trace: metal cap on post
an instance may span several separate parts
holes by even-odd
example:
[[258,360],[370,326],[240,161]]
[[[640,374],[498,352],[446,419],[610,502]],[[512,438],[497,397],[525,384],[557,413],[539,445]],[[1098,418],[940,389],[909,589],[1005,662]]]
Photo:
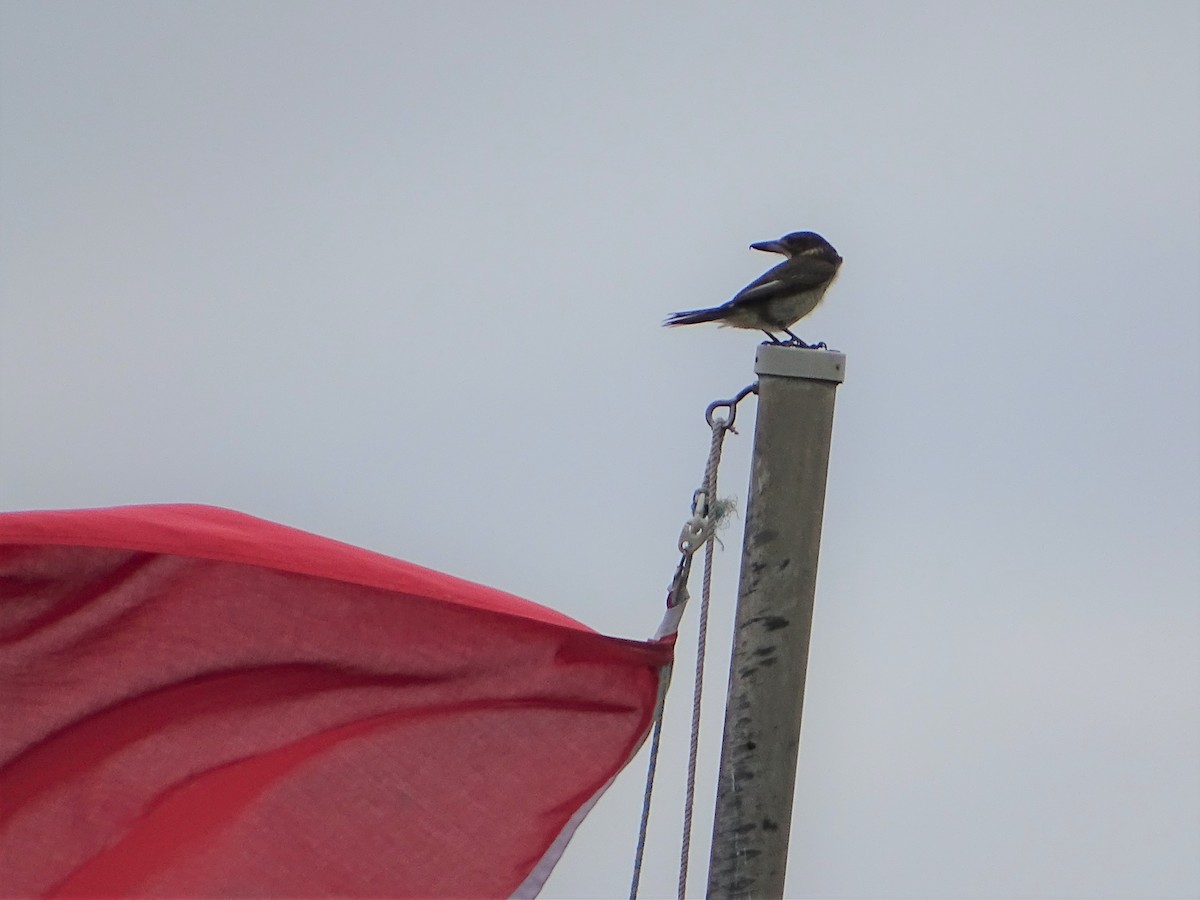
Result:
[[845,356],[838,352],[765,344],[758,348],[755,370],[760,377],[751,475],[708,883],[709,898],[777,898],[783,896],[804,691],[836,388],[844,378]]

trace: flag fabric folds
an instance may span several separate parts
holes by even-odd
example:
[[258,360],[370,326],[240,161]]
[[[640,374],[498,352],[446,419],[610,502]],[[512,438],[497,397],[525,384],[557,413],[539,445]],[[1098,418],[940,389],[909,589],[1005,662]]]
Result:
[[8,896],[533,896],[580,818],[644,740],[653,716],[661,670],[670,660],[671,640],[644,643],[605,637],[558,613],[493,589],[239,513],[211,507],[175,505],[0,514],[0,886]]

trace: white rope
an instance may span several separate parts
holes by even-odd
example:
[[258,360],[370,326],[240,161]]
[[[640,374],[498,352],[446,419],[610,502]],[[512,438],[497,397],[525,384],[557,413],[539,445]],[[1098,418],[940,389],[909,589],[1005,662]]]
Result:
[[[732,504],[715,499],[716,483],[723,439],[727,431],[732,431],[738,402],[758,387],[752,384],[730,400],[713,402],[706,411],[706,420],[712,429],[712,440],[702,488],[693,494],[692,516],[684,525],[678,544],[681,555],[667,598],[668,611],[657,637],[673,634],[683,607],[689,598],[687,588],[693,554],[703,545],[706,550],[698,640],[698,647],[679,881],[679,898],[685,895],[694,802],[694,788],[709,604],[716,527],[732,508]],[[672,666],[668,665],[661,669],[642,810],[629,900],[636,900],[644,857],[650,807],[661,737],[666,692],[671,678]],[[722,407],[728,408],[729,414],[725,420],[715,418],[714,411]]]
[[663,666],[660,672],[660,678],[649,757],[649,761],[634,866],[630,891],[630,900],[636,900],[638,892],[647,834],[651,799],[661,736],[666,691],[669,684],[671,666]]
[[678,884],[678,899],[685,900],[693,819],[695,784],[707,635],[715,536],[714,508],[716,504],[717,471],[720,461],[723,439],[729,424],[723,420],[715,420],[712,425],[712,439],[705,477],[704,491],[707,503],[705,513],[710,522],[706,541],[701,603],[699,616],[691,730],[690,737]]

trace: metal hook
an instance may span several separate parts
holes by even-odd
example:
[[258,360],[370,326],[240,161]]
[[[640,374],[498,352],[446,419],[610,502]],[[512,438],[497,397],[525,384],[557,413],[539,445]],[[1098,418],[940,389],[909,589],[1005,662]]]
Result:
[[[736,417],[737,406],[748,394],[753,393],[757,394],[758,386],[757,382],[744,388],[733,398],[726,400],[716,400],[706,408],[705,419],[710,428],[720,427],[732,431]],[[714,414],[719,408],[729,408],[729,415],[727,419],[718,420],[714,418]]]

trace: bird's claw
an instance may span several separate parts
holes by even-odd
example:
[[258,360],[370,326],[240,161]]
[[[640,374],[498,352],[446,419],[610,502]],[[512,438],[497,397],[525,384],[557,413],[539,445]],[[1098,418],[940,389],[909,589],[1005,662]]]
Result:
[[762,342],[765,345],[770,345],[799,348],[800,349],[823,350],[829,349],[827,344],[823,341],[812,344],[808,344],[789,330],[784,328],[784,332],[788,335],[788,340],[781,340],[772,333],[764,328],[763,331],[770,340]]

